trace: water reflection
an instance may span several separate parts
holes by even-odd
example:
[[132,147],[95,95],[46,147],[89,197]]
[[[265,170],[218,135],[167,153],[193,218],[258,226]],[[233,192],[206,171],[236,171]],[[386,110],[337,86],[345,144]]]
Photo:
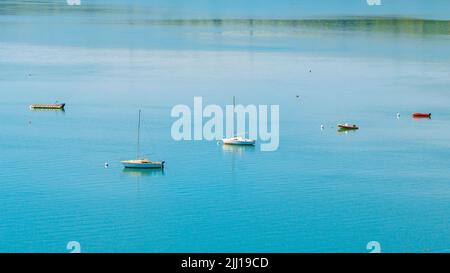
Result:
[[359,18],[349,19],[343,18],[341,19],[297,19],[293,20],[277,19],[180,19],[158,20],[128,20],[128,24],[138,25],[171,26],[185,26],[208,27],[218,27],[235,26],[242,30],[242,28],[251,29],[262,27],[266,27],[288,28],[293,30],[306,29],[313,29],[329,31],[330,30],[355,31],[372,32],[386,32],[405,33],[425,35],[426,34],[438,34],[449,35],[449,21],[439,21],[416,19],[378,18]]
[[0,6],[0,15],[33,16],[62,16],[66,15],[70,16],[77,15],[81,19],[94,15],[98,18],[103,15],[102,19],[96,19],[96,24],[120,24],[138,26],[181,26],[217,28],[235,27],[241,30],[248,30],[249,35],[253,35],[255,30],[261,29],[274,28],[278,31],[283,27],[295,31],[306,29],[311,29],[327,31],[333,30],[350,31],[377,32],[407,33],[420,35],[431,34],[449,35],[449,22],[445,20],[433,20],[409,18],[405,16],[396,18],[382,17],[361,17],[355,16],[345,17],[337,15],[333,18],[325,17],[319,17],[308,19],[258,19],[249,18],[226,19],[222,16],[211,18],[206,9],[206,16],[200,16],[206,19],[197,19],[199,14],[181,14],[177,16],[178,11],[173,9],[174,15],[163,19],[155,10],[165,7],[164,3],[136,3],[124,5],[116,3],[101,2],[77,5],[68,5],[63,1],[44,1],[31,4],[27,1],[19,1],[3,0]]
[[251,146],[247,145],[243,146],[244,145],[222,145],[222,148],[223,152],[228,153],[236,154],[238,155],[242,155],[246,152],[254,152],[255,150],[255,146]]
[[338,134],[353,134],[357,132],[359,130],[352,130],[341,128],[340,128],[337,130]]
[[136,169],[124,168],[122,172],[127,175],[129,175],[135,177],[141,177],[160,176],[164,176],[165,174],[164,169]]
[[24,2],[13,0],[15,1],[2,0],[0,7],[0,15],[32,15],[36,16],[70,14],[74,14],[74,12],[90,14],[92,13],[107,14],[119,14],[124,13],[124,10],[117,7],[113,5],[100,5],[92,3],[88,5],[67,5],[66,1],[63,0],[51,2],[52,1],[44,2],[39,2],[31,3],[28,1],[22,1]]
[[64,108],[62,109],[46,109],[40,108],[42,109],[36,108],[31,108],[30,106],[30,111],[35,112],[52,112],[65,114],[65,112],[66,112]]

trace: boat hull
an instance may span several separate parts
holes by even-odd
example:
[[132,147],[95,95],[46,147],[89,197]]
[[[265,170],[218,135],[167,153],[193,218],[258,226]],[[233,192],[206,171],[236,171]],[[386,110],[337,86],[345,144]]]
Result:
[[63,110],[65,108],[65,104],[34,104],[29,107],[32,109],[41,109],[58,110]]
[[251,146],[255,145],[255,141],[243,141],[227,140],[223,140],[223,143],[227,145],[234,145],[247,146]]
[[164,168],[164,166],[165,162],[148,162],[141,163],[143,162],[125,161],[120,162],[123,164],[124,168],[143,169],[160,169]]
[[431,113],[413,113],[413,118],[431,118]]
[[354,126],[349,126],[341,125],[336,126],[341,130],[358,130],[359,128],[360,127]]

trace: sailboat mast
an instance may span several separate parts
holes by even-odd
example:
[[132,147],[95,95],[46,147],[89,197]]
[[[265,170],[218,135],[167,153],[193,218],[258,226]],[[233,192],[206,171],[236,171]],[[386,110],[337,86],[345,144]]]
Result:
[[139,159],[140,149],[140,134],[141,118],[141,110],[139,110],[139,114],[138,127],[137,144],[137,159]]
[[236,128],[235,123],[236,125],[236,119],[235,117],[236,113],[235,115],[236,111],[236,98],[237,97],[233,96],[233,129],[232,127],[233,136],[236,136],[236,134],[235,130],[238,131],[234,128]]

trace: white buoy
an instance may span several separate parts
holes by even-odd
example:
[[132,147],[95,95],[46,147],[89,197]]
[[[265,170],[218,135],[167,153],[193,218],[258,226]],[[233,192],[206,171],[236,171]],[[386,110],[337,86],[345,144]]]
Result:
[[324,125],[321,125],[321,130],[324,130]]
[[109,163],[105,163],[104,166],[106,168],[110,167],[109,166]]
[[400,113],[397,113],[397,119],[401,118],[400,117]]

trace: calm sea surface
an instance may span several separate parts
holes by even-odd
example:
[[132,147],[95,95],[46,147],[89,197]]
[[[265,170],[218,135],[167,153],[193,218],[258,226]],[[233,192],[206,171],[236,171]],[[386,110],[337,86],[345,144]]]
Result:
[[[384,252],[449,252],[450,247],[450,25],[442,11],[449,10],[449,2],[410,1],[403,15],[399,6],[370,7],[363,1],[348,1],[344,4],[327,6],[324,1],[263,1],[257,6],[254,1],[197,1],[192,5],[179,1],[82,1],[82,6],[67,6],[64,1],[3,1],[0,6],[0,252],[65,252],[68,241],[79,241],[83,252],[365,252],[368,241],[379,241]],[[193,106],[193,96],[202,96],[205,104],[230,105],[234,94],[241,104],[280,104],[280,148],[274,152],[261,152],[259,148],[226,148],[213,141],[173,141],[169,132],[175,119],[170,116],[171,108],[179,103]],[[168,162],[164,171],[124,171],[119,161],[135,157],[137,110],[142,109],[142,151],[151,158]],[[31,103],[51,103],[55,101],[67,102],[66,112],[28,110]],[[335,127],[338,122],[357,123],[362,129],[347,134],[337,132]],[[433,113],[432,120],[414,120],[409,116],[416,111]],[[357,15],[390,17],[362,19]],[[419,19],[393,19],[394,15]]]

